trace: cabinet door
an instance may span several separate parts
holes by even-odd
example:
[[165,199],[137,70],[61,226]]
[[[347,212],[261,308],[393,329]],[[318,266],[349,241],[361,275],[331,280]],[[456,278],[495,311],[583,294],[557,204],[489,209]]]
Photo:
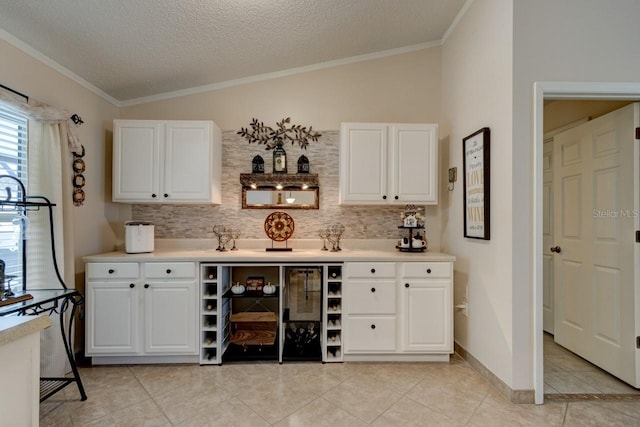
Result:
[[112,197],[113,201],[125,202],[158,200],[160,193],[160,172],[159,168],[161,152],[162,125],[157,122],[149,121],[125,120],[114,120],[113,176],[113,192]]
[[106,354],[136,354],[139,350],[138,328],[139,320],[138,292],[140,285],[133,281],[114,282],[100,281],[88,281],[86,289],[86,352],[87,356]]
[[391,158],[390,163],[390,194],[389,200],[394,203],[413,203],[436,204],[438,200],[438,145],[437,124],[417,125],[393,125],[390,129]]
[[212,126],[211,122],[193,121],[166,122],[165,133],[164,166],[164,174],[162,198],[168,201],[195,202],[211,202],[212,174]]
[[343,123],[341,127],[340,174],[340,203],[375,204],[385,204],[388,198],[387,191],[387,160],[388,156],[387,133],[387,126],[382,124],[368,123]]
[[403,279],[401,286],[402,304],[402,346],[404,351],[411,351],[449,353],[453,352],[452,315],[452,285],[450,280],[435,280]]
[[143,327],[145,337],[144,344],[146,353],[179,354],[197,354],[196,344],[197,322],[197,304],[196,285],[195,281],[178,281],[156,282],[146,281],[143,290],[144,295],[145,321]]

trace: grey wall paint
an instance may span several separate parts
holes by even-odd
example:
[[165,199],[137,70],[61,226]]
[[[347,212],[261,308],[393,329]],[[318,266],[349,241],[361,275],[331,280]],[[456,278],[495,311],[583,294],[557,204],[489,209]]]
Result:
[[[212,225],[219,224],[240,229],[244,238],[265,239],[264,220],[275,209],[241,209],[241,186],[239,180],[240,173],[251,173],[251,159],[258,153],[265,159],[265,172],[271,172],[272,157],[270,151],[266,151],[263,145],[250,144],[234,131],[224,131],[223,135],[222,152],[223,163],[222,172],[222,202],[220,206],[200,205],[158,205],[140,204],[134,205],[132,211],[133,219],[154,221],[157,238],[213,238]],[[286,151],[289,173],[295,172],[298,157],[304,153],[309,159],[312,173],[318,173],[320,182],[320,210],[284,210],[294,218],[295,230],[292,239],[304,239],[317,238],[317,230],[338,221],[346,226],[345,239],[399,238],[400,212],[405,206],[382,207],[378,206],[338,206],[339,178],[339,131],[321,131],[322,137],[316,142],[310,142],[308,149],[304,151],[297,146],[288,145],[284,147]],[[438,250],[440,229],[437,206],[425,206],[427,237],[430,241],[430,249]]]

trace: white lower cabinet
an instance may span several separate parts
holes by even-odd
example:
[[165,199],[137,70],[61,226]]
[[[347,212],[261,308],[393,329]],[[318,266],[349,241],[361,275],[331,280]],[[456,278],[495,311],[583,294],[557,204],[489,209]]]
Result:
[[86,269],[86,356],[95,356],[197,355],[197,309],[196,264],[192,262],[159,263],[88,263]]
[[344,344],[346,361],[352,356],[356,360],[389,356],[390,360],[433,355],[446,358],[453,352],[453,310],[452,287],[453,262],[415,262],[393,263],[386,262],[368,263],[355,262],[345,264],[346,276],[344,286],[344,303],[345,311]]
[[182,354],[197,354],[196,336],[198,327],[196,301],[197,296],[195,282],[177,281],[165,282],[151,281],[143,286],[150,285],[144,292],[145,327],[144,332],[145,353]]
[[453,317],[452,276],[452,263],[416,263],[401,263],[400,272],[401,276],[400,280],[401,326],[402,332],[401,349],[408,352],[453,353]]

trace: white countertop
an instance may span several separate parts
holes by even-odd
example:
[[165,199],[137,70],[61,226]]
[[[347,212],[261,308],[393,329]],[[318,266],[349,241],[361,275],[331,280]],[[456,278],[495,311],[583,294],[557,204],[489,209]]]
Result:
[[30,334],[37,333],[44,329],[48,328],[51,324],[49,316],[44,315],[40,316],[14,316],[0,317],[0,345],[4,345],[10,343]]
[[430,251],[422,252],[401,252],[395,248],[393,242],[377,240],[372,240],[363,242],[345,241],[344,249],[336,252],[319,250],[321,243],[316,240],[311,248],[307,242],[296,241],[298,247],[294,247],[292,251],[288,252],[266,251],[264,242],[238,242],[239,250],[222,252],[214,250],[210,239],[202,239],[207,240],[206,248],[196,242],[186,243],[182,241],[162,242],[156,241],[156,249],[151,253],[128,254],[123,251],[116,251],[82,257],[84,262],[156,262],[184,261],[229,263],[240,262],[273,262],[277,263],[298,262],[328,263],[335,262],[355,262],[359,261],[394,262],[419,261],[425,262],[434,261],[442,261],[451,262],[455,261],[455,256],[443,253]]

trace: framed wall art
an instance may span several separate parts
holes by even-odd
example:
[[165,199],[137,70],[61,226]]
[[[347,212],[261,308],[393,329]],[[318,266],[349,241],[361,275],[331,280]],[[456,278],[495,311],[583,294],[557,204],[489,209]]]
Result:
[[464,210],[464,237],[486,240],[490,240],[490,129],[486,126],[463,139],[463,162],[464,180],[463,184]]

